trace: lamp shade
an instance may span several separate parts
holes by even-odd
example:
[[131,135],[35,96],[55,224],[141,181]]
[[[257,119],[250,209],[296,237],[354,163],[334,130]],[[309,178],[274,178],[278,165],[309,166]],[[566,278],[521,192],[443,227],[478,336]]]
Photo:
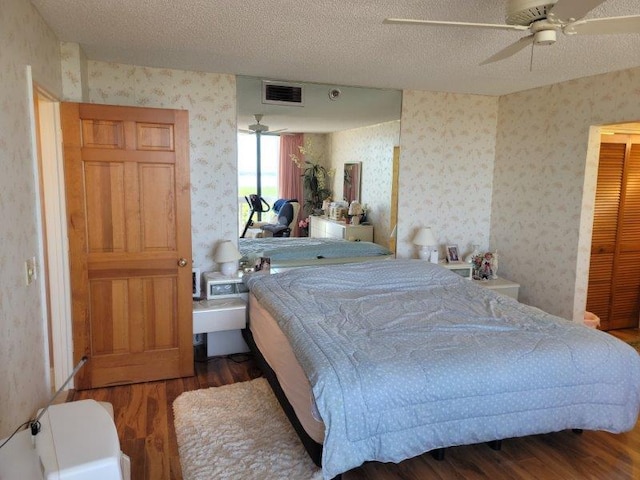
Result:
[[214,261],[218,263],[235,262],[233,261],[239,260],[242,256],[236,247],[231,241],[227,240],[220,243],[217,248],[214,255]]
[[430,227],[424,227],[419,229],[414,238],[413,241],[414,244],[420,246],[432,246],[437,245],[437,243]]
[[361,205],[358,201],[355,200],[351,202],[351,203],[348,210],[348,215],[360,215],[363,213],[363,209]]

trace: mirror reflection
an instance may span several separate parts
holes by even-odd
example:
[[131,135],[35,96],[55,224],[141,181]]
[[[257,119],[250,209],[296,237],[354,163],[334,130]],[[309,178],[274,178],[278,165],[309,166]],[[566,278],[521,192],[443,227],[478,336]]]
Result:
[[[251,205],[245,198],[259,193],[269,207],[262,203],[261,212],[254,212],[253,221],[266,222],[277,221],[277,213],[272,209],[278,200],[297,200],[300,207],[297,219],[291,223],[291,236],[310,235],[305,223],[310,215],[320,213],[320,207],[328,201],[359,201],[367,210],[367,221],[372,224],[374,241],[388,247],[390,233],[393,229],[391,223],[392,173],[394,147],[399,144],[401,104],[402,92],[397,90],[377,89],[313,83],[280,82],[269,79],[238,76],[237,83],[238,143],[238,205],[240,235],[251,213]],[[310,169],[321,173],[312,179],[306,178]],[[307,191],[309,186],[316,188],[313,192]]]
[[360,191],[361,173],[362,165],[360,161],[356,163],[345,163],[343,171],[343,196],[345,201],[349,204],[354,201],[360,201]]

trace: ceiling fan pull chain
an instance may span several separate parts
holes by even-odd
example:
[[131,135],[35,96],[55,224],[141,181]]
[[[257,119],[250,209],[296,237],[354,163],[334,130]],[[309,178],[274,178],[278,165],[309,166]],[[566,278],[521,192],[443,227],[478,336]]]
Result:
[[534,50],[535,46],[535,42],[532,42],[531,47],[530,64],[530,72],[532,72],[533,62]]

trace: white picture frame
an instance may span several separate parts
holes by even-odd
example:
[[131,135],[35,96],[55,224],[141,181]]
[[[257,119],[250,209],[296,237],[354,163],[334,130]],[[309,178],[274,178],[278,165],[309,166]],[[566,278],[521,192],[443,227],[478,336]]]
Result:
[[450,245],[446,245],[446,258],[448,263],[459,263],[461,262],[460,255],[458,247],[458,245],[452,244]]

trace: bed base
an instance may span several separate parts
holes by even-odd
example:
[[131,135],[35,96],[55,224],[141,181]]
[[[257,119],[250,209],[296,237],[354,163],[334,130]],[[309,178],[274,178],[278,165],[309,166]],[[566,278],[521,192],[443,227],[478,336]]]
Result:
[[[254,355],[259,367],[263,372],[283,410],[303,444],[304,447],[314,463],[321,468],[322,450],[322,445],[318,443],[310,437],[304,429],[280,385],[276,375],[258,348],[253,338],[252,332],[248,328],[242,330],[242,334],[247,344]],[[338,476],[333,480],[339,480]]]

